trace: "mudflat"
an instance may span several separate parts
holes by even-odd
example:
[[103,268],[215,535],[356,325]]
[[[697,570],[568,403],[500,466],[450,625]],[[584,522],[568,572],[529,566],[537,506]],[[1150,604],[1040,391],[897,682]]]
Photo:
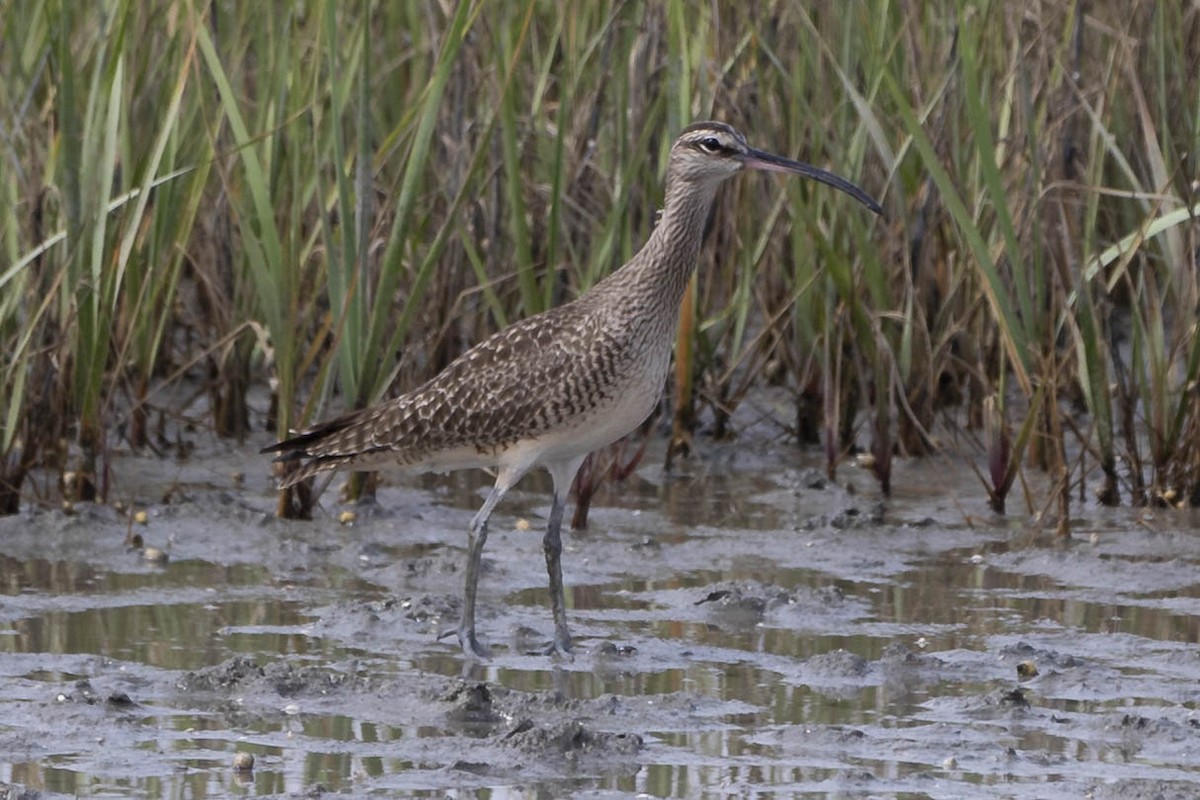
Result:
[[125,512],[111,506],[35,507],[0,521],[0,797],[209,797],[230,795],[464,797],[1011,797],[1178,798],[1200,796],[1200,538],[1194,514],[1180,511],[1083,508],[1067,541],[1038,526],[1035,515],[992,517],[970,469],[948,457],[897,462],[893,497],[881,498],[868,474],[845,466],[833,482],[801,451],[782,445],[712,445],[668,475],[655,454],[624,484],[605,486],[592,504],[589,529],[565,536],[564,575],[577,654],[570,663],[531,653],[552,634],[539,535],[548,506],[547,482],[530,477],[514,491],[493,517],[480,592],[479,630],[494,656],[484,663],[464,660],[453,637],[437,639],[455,625],[467,524],[490,482],[484,474],[388,478],[373,504],[346,508],[329,491],[316,521],[288,522],[272,518],[273,493],[255,444],[219,447],[180,463],[126,454],[114,462]]

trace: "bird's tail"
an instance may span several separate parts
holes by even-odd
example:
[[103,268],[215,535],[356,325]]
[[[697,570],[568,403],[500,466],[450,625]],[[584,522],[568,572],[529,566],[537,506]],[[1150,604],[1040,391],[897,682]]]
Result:
[[361,447],[361,437],[355,430],[356,425],[362,421],[363,411],[357,411],[329,420],[284,440],[264,448],[260,452],[264,454],[276,454],[274,461],[283,465],[279,488],[287,488],[319,473],[348,467],[367,454]]

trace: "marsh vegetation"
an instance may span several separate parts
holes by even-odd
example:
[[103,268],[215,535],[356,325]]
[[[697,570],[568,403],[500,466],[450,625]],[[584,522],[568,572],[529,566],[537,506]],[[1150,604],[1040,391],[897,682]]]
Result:
[[[751,178],[723,190],[678,339],[676,376],[659,419],[684,449],[694,433],[735,437],[730,415],[757,385],[781,386],[791,399],[779,433],[823,448],[829,473],[851,453],[867,452],[886,490],[894,459],[947,449],[970,456],[992,508],[1004,512],[1027,469],[1050,476],[1050,497],[1021,496],[1021,511],[1047,511],[1065,532],[1073,503],[1200,505],[1200,336],[1196,336],[1200,258],[1200,5],[1145,0],[1078,2],[615,3],[244,3],[111,0],[88,12],[71,2],[4,2],[0,49],[0,350],[0,510],[12,513],[24,502],[109,498],[113,452],[128,448],[186,457],[185,431],[241,439],[256,418],[280,434],[336,409],[361,406],[415,385],[504,323],[574,297],[631,256],[653,225],[671,136],[693,119],[722,118],[748,132],[753,143],[835,169],[881,197],[889,216],[882,224],[850,211],[850,199],[800,183]],[[304,516],[311,497],[282,492],[278,513]],[[269,385],[272,406],[251,411],[250,390]]]

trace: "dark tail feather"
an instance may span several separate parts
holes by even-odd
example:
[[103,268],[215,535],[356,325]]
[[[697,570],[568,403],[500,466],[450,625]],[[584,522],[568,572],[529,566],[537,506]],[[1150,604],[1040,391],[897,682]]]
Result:
[[279,453],[275,461],[287,461],[319,456],[319,452],[314,454],[312,446],[346,429],[356,422],[363,415],[359,410],[321,423],[294,436],[263,448],[260,454]]
[[284,471],[279,480],[278,488],[284,489],[322,472],[337,470],[342,466],[352,462],[355,457],[347,456],[313,457],[301,464],[295,463],[306,457],[299,454],[286,454],[276,458],[275,461],[286,463]]
[[280,488],[286,488],[318,473],[337,470],[349,466],[367,454],[383,448],[357,449],[351,446],[341,434],[361,421],[369,410],[359,410],[321,423],[292,437],[263,448],[260,452],[265,454],[276,453],[275,462],[283,462],[284,466],[279,484]]

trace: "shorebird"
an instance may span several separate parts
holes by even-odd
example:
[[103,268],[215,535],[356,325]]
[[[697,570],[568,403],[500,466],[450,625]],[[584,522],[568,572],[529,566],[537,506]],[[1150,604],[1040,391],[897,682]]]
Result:
[[534,467],[544,467],[553,479],[553,494],[543,542],[555,636],[545,651],[569,658],[573,646],[566,618],[561,566],[561,526],[570,485],[586,456],[634,430],[653,412],[665,385],[681,299],[697,263],[705,227],[717,190],[725,180],[746,169],[798,174],[846,192],[875,213],[882,214],[881,206],[858,186],[823,169],[749,147],[743,135],[725,123],[706,121],[686,126],[670,148],[662,215],[647,241],[630,261],[571,302],[516,322],[469,349],[428,382],[394,399],[326,421],[263,450],[292,465],[281,485],[288,486],[323,471],[393,467],[439,471],[485,467],[496,468],[495,484],[470,523],[458,642],[467,657],[487,657],[487,650],[477,639],[475,621],[477,586],[490,515],[507,491]]

